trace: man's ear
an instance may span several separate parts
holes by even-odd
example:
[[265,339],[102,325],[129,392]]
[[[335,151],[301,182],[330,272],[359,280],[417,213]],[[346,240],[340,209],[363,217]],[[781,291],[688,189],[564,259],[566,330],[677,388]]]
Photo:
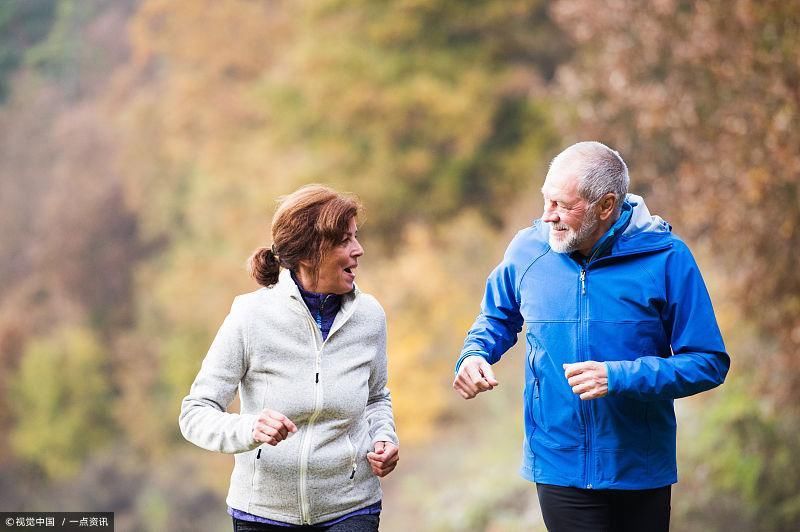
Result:
[[614,212],[617,205],[617,199],[615,193],[609,192],[602,197],[598,203],[599,209],[599,214],[598,212],[599,219],[604,221],[610,218]]

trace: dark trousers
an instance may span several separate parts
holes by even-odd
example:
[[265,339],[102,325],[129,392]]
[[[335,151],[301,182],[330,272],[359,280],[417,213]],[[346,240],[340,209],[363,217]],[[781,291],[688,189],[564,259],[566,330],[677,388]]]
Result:
[[610,532],[668,532],[670,515],[671,486],[644,490],[594,490],[541,484],[537,484],[537,492],[545,524],[549,532],[571,532],[575,531]]
[[291,532],[299,530],[321,532],[377,532],[379,525],[379,515],[360,515],[354,516],[332,525],[328,526],[313,526],[291,527],[279,526],[241,520],[233,518],[233,528],[234,532]]

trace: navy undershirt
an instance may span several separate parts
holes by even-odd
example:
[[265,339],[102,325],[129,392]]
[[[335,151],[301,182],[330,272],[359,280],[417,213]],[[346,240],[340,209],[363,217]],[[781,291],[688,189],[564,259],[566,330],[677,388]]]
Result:
[[341,307],[341,295],[337,294],[331,294],[317,293],[305,290],[297,278],[294,272],[291,272],[292,278],[296,284],[300,292],[303,299],[322,334],[323,340],[327,338],[336,315]]

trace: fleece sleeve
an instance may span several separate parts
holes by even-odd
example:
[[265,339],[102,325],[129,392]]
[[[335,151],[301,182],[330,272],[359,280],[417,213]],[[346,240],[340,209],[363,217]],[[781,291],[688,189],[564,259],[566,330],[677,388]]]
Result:
[[390,392],[387,386],[388,377],[387,360],[386,322],[384,317],[383,325],[380,336],[378,351],[371,364],[369,382],[368,381],[369,393],[366,408],[366,416],[373,444],[379,441],[389,441],[399,446],[399,441],[396,432]]
[[247,355],[244,314],[237,311],[237,304],[235,299],[230,313],[225,319],[214,340],[191,387],[189,395],[183,399],[179,421],[181,432],[187,440],[204,449],[225,453],[237,453],[251,450],[259,445],[252,436],[252,428],[256,419],[256,415],[229,413],[225,411],[234,398],[241,380],[247,369]]
[[666,264],[665,289],[665,304],[661,314],[662,324],[670,339],[672,354],[666,357],[645,356],[629,361],[607,361],[609,394],[626,396],[642,400],[674,399],[699,393],[720,385],[725,379],[730,363],[714,313],[711,301],[698,267],[688,248],[679,240]]

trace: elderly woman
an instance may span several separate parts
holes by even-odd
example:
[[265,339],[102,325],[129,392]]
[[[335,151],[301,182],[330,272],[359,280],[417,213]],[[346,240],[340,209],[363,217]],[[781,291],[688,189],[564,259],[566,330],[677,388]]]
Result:
[[[272,246],[258,249],[249,260],[250,273],[263,288],[235,298],[230,312],[223,323],[182,406],[179,422],[183,437],[203,449],[236,455],[227,502],[235,531],[287,531],[287,527],[335,532],[378,530],[382,494],[379,479],[391,472],[398,462],[398,444],[387,380],[385,312],[373,297],[360,291],[354,283],[359,259],[365,253],[357,238],[357,218],[361,207],[356,199],[320,185],[309,185],[283,198],[272,220]],[[241,413],[225,412],[239,389]]]

